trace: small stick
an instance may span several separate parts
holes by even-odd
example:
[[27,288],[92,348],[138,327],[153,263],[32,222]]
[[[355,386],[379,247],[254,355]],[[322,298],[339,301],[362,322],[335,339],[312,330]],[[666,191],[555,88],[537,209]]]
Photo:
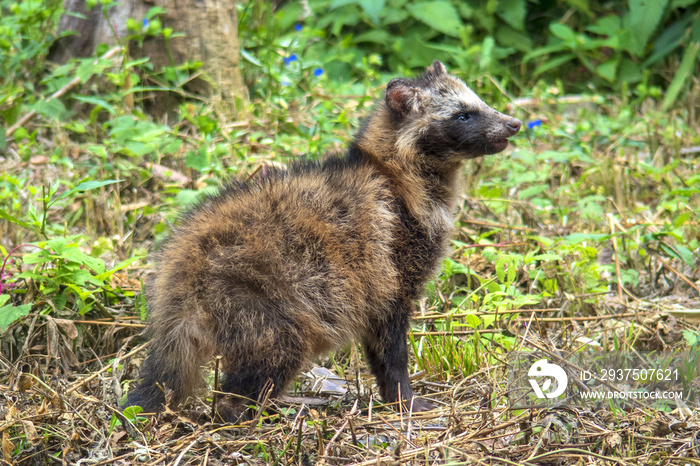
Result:
[[619,302],[623,302],[623,297],[621,277],[619,258],[618,250],[616,240],[614,236],[615,231],[614,227],[614,223],[612,215],[609,215],[610,230],[612,243],[615,255],[615,262],[617,283],[618,295]]
[[656,257],[661,263],[664,266],[674,273],[680,278],[700,293],[700,288],[696,285],[683,274],[678,271],[673,267],[670,264],[666,263],[657,253]]

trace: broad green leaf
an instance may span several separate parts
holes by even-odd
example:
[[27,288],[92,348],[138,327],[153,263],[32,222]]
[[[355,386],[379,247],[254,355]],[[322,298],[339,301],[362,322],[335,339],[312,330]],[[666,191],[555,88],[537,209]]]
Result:
[[553,35],[567,42],[575,42],[577,35],[571,28],[564,24],[554,22],[550,24],[549,28]]
[[10,304],[0,307],[0,330],[5,331],[13,322],[22,317],[28,315],[32,308],[32,304],[26,304],[18,306],[14,306]]
[[451,3],[446,1],[431,1],[412,4],[407,5],[410,14],[416,19],[426,24],[435,30],[447,35],[454,37],[460,37],[460,32],[463,26],[459,15],[457,11]]
[[194,169],[198,171],[202,171],[211,166],[210,158],[205,148],[201,147],[198,151],[188,151],[185,157],[185,164],[190,168]]
[[61,237],[51,238],[47,243],[47,245],[55,254],[60,255],[65,251],[67,243],[65,238]]
[[644,51],[649,40],[656,29],[663,15],[668,0],[629,0],[629,11],[624,18],[625,29],[631,31],[633,39],[628,45],[627,49],[633,54],[639,57],[644,56]]
[[611,36],[620,29],[621,23],[620,17],[616,15],[610,15],[598,19],[593,25],[589,25],[586,30],[602,36]]
[[597,74],[612,83],[615,79],[618,61],[617,59],[611,59],[597,66],[596,70]]
[[381,26],[381,13],[385,4],[385,0],[334,0],[331,5],[331,9],[333,9],[351,4],[355,4],[361,7],[363,11],[369,18],[375,26]]
[[67,259],[73,262],[87,267],[98,274],[105,273],[106,268],[102,259],[91,256],[83,252],[77,246],[72,246],[66,248],[62,255]]
[[375,26],[381,26],[381,13],[383,9],[385,4],[385,0],[359,0],[358,3],[362,8],[365,13],[370,19]]
[[478,328],[481,324],[481,319],[477,316],[472,314],[468,314],[464,317],[466,325],[474,329]]
[[526,0],[499,0],[498,5],[497,14],[510,26],[519,31],[524,31],[525,27],[525,18],[527,13]]
[[526,34],[516,30],[504,24],[495,31],[495,36],[498,43],[503,46],[512,47],[521,52],[529,52],[532,48],[532,39]]
[[28,105],[27,107],[33,109],[38,113],[54,120],[58,120],[62,119],[65,115],[67,111],[65,107],[61,101],[57,99],[51,98],[47,100],[41,100],[32,105]]
[[[686,342],[688,346],[692,347],[696,345],[700,342],[700,334],[693,332],[689,330],[684,330],[682,331],[684,339]],[[699,311],[695,311],[696,314]]]
[[661,60],[667,56],[671,52],[681,45],[686,32],[692,18],[692,16],[686,16],[675,22],[661,33],[654,43],[653,48],[653,53],[643,62],[643,67],[647,68]]
[[94,75],[98,75],[103,73],[105,69],[111,66],[111,60],[105,60],[101,59],[95,60],[92,58],[87,59],[82,59],[79,66],[76,70],[76,76],[79,77],[81,82],[84,83]]

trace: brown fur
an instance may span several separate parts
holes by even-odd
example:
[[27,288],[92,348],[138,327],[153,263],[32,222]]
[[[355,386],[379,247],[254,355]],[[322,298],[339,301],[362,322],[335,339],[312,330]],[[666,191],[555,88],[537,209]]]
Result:
[[[191,211],[156,256],[156,271],[145,292],[149,308],[151,341],[138,386],[129,392],[128,405],[140,404],[146,411],[161,409],[165,401],[160,385],[173,390],[173,403],[181,402],[201,384],[200,366],[217,354],[223,356],[222,390],[256,399],[265,384],[272,382],[273,396],[278,394],[307,361],[321,353],[355,339],[361,340],[385,401],[410,400],[413,396],[408,379],[406,334],[414,304],[446,252],[458,188],[459,170],[464,159],[502,151],[508,138],[518,131],[521,123],[486,106],[460,80],[446,73],[442,64],[436,61],[416,80],[398,79],[390,81],[385,94],[343,157],[332,157],[321,163],[296,164],[287,171],[273,171],[255,182],[232,184]],[[428,409],[430,404],[417,398],[413,409]]]

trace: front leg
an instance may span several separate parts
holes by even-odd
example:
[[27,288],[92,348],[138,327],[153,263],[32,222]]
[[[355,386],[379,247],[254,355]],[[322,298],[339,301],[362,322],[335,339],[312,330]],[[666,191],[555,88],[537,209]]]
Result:
[[[414,396],[411,386],[407,369],[408,363],[407,330],[408,330],[411,311],[411,304],[397,304],[393,306],[391,315],[387,320],[375,321],[368,334],[364,337],[363,343],[372,372],[375,376],[383,400],[390,403],[401,400],[406,409],[410,408],[411,400]],[[413,398],[413,412],[427,411],[434,408],[434,404],[419,398]]]

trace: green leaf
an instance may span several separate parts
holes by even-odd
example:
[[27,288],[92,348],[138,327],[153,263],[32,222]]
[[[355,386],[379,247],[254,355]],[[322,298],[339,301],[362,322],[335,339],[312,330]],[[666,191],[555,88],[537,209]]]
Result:
[[459,14],[452,4],[446,1],[434,1],[430,2],[424,2],[406,5],[410,14],[416,19],[424,23],[433,29],[447,35],[459,38],[461,30],[463,26]]
[[606,234],[578,233],[574,233],[562,238],[567,242],[571,244],[576,244],[580,243],[584,241],[591,241],[598,242],[606,240],[610,237]]
[[628,43],[627,49],[633,54],[639,57],[644,56],[644,51],[649,40],[656,29],[663,15],[668,0],[629,0],[629,11],[624,18],[625,29],[629,30],[632,34],[633,40]]
[[508,47],[512,47],[521,52],[529,52],[532,48],[532,41],[529,36],[506,25],[503,25],[495,30],[495,37],[500,45]]
[[464,318],[467,326],[472,328],[475,329],[477,328],[481,325],[481,321],[478,316],[471,314],[467,314]]
[[689,330],[683,330],[682,332],[685,341],[688,346],[692,347],[696,345],[700,342],[700,334],[693,332]]
[[95,278],[103,281],[105,280],[116,272],[125,268],[134,262],[142,259],[146,256],[137,255],[132,257],[121,262],[111,269],[105,272],[98,274]]
[[4,331],[14,322],[18,319],[24,316],[28,315],[32,308],[32,304],[26,304],[18,306],[14,306],[10,304],[0,307],[0,330]]
[[620,29],[621,23],[620,17],[616,15],[610,15],[598,19],[593,25],[589,25],[586,30],[602,36],[611,36]]
[[63,254],[66,248],[67,244],[66,239],[62,237],[53,238],[47,242],[47,246],[56,254],[59,255]]
[[537,76],[545,72],[558,67],[567,62],[577,57],[574,53],[569,53],[557,57],[550,60],[536,68],[533,73],[536,77]]
[[508,24],[518,31],[524,31],[525,27],[525,19],[527,11],[526,4],[526,0],[499,0],[498,5],[497,14]]
[[263,67],[262,63],[248,52],[244,49],[240,49],[240,53],[243,58],[250,63],[258,67]]
[[381,26],[381,13],[383,9],[385,4],[385,0],[359,0],[358,3],[362,8],[365,13],[370,19],[375,26]]
[[386,30],[373,29],[360,34],[359,34],[353,38],[353,42],[357,44],[365,42],[373,43],[382,45],[390,42],[392,38],[390,34]]
[[103,60],[99,59],[95,61],[94,58],[80,60],[80,64],[76,70],[76,76],[80,78],[81,83],[84,83],[93,76],[96,75],[102,74],[105,69],[111,65],[111,60]]
[[687,248],[681,245],[675,245],[671,247],[664,243],[661,243],[661,247],[668,255],[672,257],[683,261],[687,265],[691,267],[695,267],[695,263],[692,252]]
[[20,220],[6,212],[2,209],[0,209],[0,217],[1,217],[13,223],[28,229],[35,231],[38,227],[38,226],[30,224],[21,220]]
[[98,274],[105,273],[106,268],[102,259],[91,256],[83,252],[77,246],[69,246],[63,253],[63,257],[75,263],[87,267]]
[[663,31],[658,37],[654,43],[653,48],[653,53],[643,62],[643,67],[647,68],[661,60],[682,44],[684,36],[693,16],[688,15],[674,23]]
[[32,105],[28,105],[27,107],[33,109],[38,113],[54,120],[58,120],[62,119],[65,115],[67,111],[65,107],[61,101],[57,99],[52,98],[47,100],[41,100]]
[[554,22],[550,24],[549,28],[553,35],[567,42],[575,42],[577,36],[575,32],[571,28],[564,24]]
[[612,59],[597,66],[596,69],[597,74],[612,83],[615,79],[618,61],[617,59]]
[[201,147],[198,151],[189,151],[185,157],[185,164],[190,168],[194,169],[198,171],[202,171],[211,166],[210,158],[205,148]]
[[381,26],[381,13],[385,4],[385,0],[334,0],[331,5],[331,9],[333,9],[351,4],[355,4],[361,7],[364,12],[375,26]]
[[108,111],[111,115],[116,115],[116,111],[115,107],[104,100],[96,97],[84,96],[73,94],[70,96],[79,101],[93,105],[96,107],[104,109]]
[[537,185],[531,186],[522,190],[518,194],[518,199],[527,199],[531,197],[536,196],[550,189],[550,186],[547,184],[541,184]]
[[681,62],[672,81],[668,87],[662,104],[662,108],[664,111],[668,110],[675,101],[679,94],[685,82],[693,73],[696,63],[698,60],[698,53],[700,50],[700,42],[694,42],[687,45]]
[[531,51],[524,56],[523,59],[524,62],[528,62],[534,58],[544,55],[550,54],[555,52],[559,52],[567,50],[562,43],[541,47],[536,48]]
[[70,196],[75,193],[82,193],[89,190],[112,184],[120,182],[124,180],[106,180],[104,181],[89,181],[81,183],[74,188],[64,193],[58,197],[54,199],[51,203]]

